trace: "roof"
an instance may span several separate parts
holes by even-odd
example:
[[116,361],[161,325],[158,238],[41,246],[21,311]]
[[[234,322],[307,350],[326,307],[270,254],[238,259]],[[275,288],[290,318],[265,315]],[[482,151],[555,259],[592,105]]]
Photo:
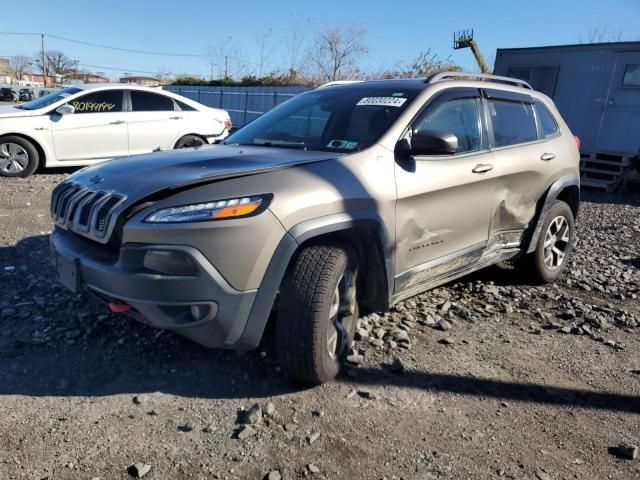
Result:
[[133,89],[137,90],[154,91],[158,91],[158,87],[150,87],[133,84],[111,83],[92,83],[88,84],[78,85],[77,88],[81,88],[83,90],[90,90],[106,88],[123,89],[131,90]]
[[636,48],[640,49],[640,41],[630,42],[614,42],[592,43],[577,44],[555,45],[546,46],[526,47],[502,48],[498,48],[496,52],[532,51],[539,50],[564,49],[604,49],[602,48],[621,49]]

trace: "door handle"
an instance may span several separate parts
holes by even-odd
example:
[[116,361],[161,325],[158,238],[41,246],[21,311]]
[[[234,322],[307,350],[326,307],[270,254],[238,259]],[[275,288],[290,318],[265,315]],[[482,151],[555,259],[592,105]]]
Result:
[[125,123],[123,120],[117,120],[109,123],[111,124],[109,125],[119,125]]
[[180,120],[183,118],[180,116],[172,116],[174,117],[169,117],[170,120]]
[[544,161],[549,161],[555,158],[555,154],[551,153],[545,153],[541,155],[540,159]]
[[493,165],[489,164],[477,164],[472,170],[473,173],[479,173],[477,174],[485,173],[492,170],[493,169]]

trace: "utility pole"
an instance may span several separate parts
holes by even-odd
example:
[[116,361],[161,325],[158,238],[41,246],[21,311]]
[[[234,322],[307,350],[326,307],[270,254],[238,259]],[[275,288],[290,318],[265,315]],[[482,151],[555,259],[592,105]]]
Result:
[[454,33],[454,49],[470,48],[479,66],[482,73],[491,73],[491,72],[483,57],[477,44],[474,39],[473,29],[469,30],[465,30]]
[[44,35],[42,32],[41,37],[41,57],[43,76],[43,82],[45,89],[47,85],[47,66],[45,60],[45,44]]
[[224,76],[225,80],[228,76],[228,57],[226,54],[224,58],[225,62]]

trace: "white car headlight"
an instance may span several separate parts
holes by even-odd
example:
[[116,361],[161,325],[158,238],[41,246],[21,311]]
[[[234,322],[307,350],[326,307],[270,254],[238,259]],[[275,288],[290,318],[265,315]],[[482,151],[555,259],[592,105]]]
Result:
[[234,218],[247,217],[261,212],[267,205],[271,197],[270,195],[258,195],[260,196],[242,197],[217,201],[166,208],[155,211],[145,218],[143,222],[150,223],[169,223],[196,222]]

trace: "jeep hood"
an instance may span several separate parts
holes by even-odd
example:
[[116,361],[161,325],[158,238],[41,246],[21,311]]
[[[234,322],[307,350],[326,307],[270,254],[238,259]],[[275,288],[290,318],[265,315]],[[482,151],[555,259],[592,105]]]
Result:
[[153,194],[166,190],[176,189],[191,185],[255,174],[285,168],[296,165],[334,159],[345,154],[333,152],[319,152],[267,147],[228,145],[211,145],[200,147],[159,152],[115,159],[83,169],[70,176],[66,181],[95,190],[111,191],[125,194],[129,205]]

